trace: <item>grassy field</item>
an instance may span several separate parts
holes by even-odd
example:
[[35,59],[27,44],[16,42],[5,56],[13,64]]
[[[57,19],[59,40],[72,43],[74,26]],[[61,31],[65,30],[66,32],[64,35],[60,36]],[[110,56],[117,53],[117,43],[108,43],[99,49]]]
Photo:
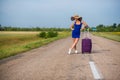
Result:
[[120,32],[92,32],[93,35],[95,35],[107,38],[112,40],[119,41],[120,43]]
[[59,35],[57,37],[44,39],[45,38],[41,38],[37,36],[39,33],[40,32],[0,32],[0,59],[1,59],[11,56],[15,55],[22,52],[27,51],[31,49],[36,48],[49,43],[56,40],[66,37],[70,35],[70,32],[59,32]]

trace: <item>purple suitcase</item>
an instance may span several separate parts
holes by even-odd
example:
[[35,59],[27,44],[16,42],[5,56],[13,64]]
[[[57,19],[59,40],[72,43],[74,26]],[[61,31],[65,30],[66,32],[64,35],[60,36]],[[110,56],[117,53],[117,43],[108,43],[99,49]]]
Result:
[[82,53],[88,52],[91,53],[92,45],[92,40],[88,38],[84,38],[83,40],[82,38]]

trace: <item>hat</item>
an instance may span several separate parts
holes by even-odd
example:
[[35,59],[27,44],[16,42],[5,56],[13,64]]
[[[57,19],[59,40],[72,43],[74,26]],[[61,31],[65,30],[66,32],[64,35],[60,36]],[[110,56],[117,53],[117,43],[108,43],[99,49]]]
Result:
[[71,19],[73,22],[76,18],[77,19],[81,21],[82,19],[83,18],[78,15],[75,15],[71,17]]
[[72,16],[76,19],[81,18],[79,17],[81,16],[77,15]]

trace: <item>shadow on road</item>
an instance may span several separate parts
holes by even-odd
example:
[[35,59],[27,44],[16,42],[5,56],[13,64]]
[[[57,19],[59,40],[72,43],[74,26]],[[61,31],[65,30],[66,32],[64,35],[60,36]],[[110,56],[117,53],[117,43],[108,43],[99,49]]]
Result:
[[97,54],[107,52],[111,51],[108,49],[103,49],[101,50],[94,50],[93,49],[92,54]]

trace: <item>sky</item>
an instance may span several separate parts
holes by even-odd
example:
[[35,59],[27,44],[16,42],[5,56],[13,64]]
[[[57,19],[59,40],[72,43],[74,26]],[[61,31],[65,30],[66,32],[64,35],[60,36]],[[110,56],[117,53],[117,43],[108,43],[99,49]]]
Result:
[[100,24],[108,25],[112,25],[114,23],[120,23],[120,0],[0,0],[0,24],[3,26],[23,27],[38,27],[36,26],[43,27],[60,27],[69,28],[72,22],[70,19],[70,17],[76,14],[77,14],[82,17],[83,17],[83,21],[85,21],[90,27],[94,27]]

